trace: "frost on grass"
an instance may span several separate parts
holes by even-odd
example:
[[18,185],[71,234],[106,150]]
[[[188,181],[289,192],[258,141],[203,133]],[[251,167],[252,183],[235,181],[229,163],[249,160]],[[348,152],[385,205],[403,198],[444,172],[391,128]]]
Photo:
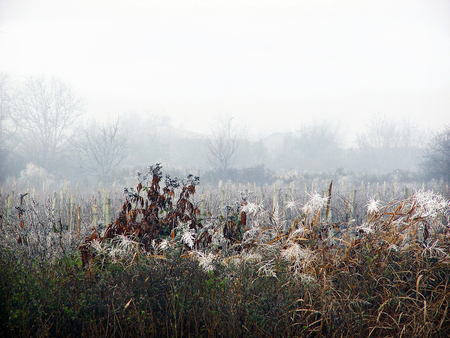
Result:
[[258,214],[259,213],[264,211],[264,207],[261,205],[256,203],[250,202],[249,201],[246,205],[242,206],[241,211],[252,215],[254,216]]
[[206,272],[212,271],[214,270],[214,266],[213,262],[216,257],[213,253],[204,253],[199,251],[195,251],[194,253],[195,257],[198,261],[201,268]]
[[325,197],[321,197],[318,193],[314,193],[316,194],[310,195],[310,198],[307,203],[303,206],[302,211],[306,214],[315,214],[325,206],[329,198]]
[[327,197],[321,197],[318,193],[314,193],[316,194],[311,195],[309,200],[302,208],[302,212],[307,215],[308,224],[309,223],[311,223],[321,209],[326,206],[328,199]]
[[[105,262],[109,260],[108,256],[109,257],[111,257],[110,252],[110,250],[101,242],[97,239],[95,239],[90,243],[90,247],[92,251],[94,251],[99,259],[97,262],[98,263],[102,266],[106,263]],[[112,259],[115,260],[115,258]]]
[[370,214],[377,213],[380,209],[381,206],[381,202],[373,197],[372,196],[369,200],[368,204],[366,205],[368,214]]
[[290,210],[293,211],[293,212],[298,210],[299,202],[292,199],[288,201],[287,200],[286,207],[285,205],[286,210]]
[[274,207],[274,210],[271,216],[271,221],[277,230],[282,228],[282,227],[285,222],[283,221],[283,217],[281,209],[278,203],[276,203]]
[[223,226],[215,232],[212,236],[212,245],[216,247],[227,247],[228,243],[228,241],[224,236],[223,230]]
[[171,244],[168,240],[164,239],[163,239],[160,244],[159,243],[158,249],[164,252],[165,251],[171,246]]
[[138,245],[138,243],[128,236],[121,234],[122,235],[117,235],[113,240],[113,245],[117,247],[117,248],[121,253],[122,255],[131,254],[135,252]]
[[422,256],[424,256],[428,254],[430,257],[437,258],[444,258],[448,261],[450,261],[450,256],[445,250],[445,249],[440,246],[440,240],[436,240],[426,244],[425,245],[422,252]]
[[139,243],[137,242],[131,237],[124,235],[118,235],[110,241],[101,242],[100,240],[96,239],[90,242],[90,248],[95,254],[95,256],[100,258],[99,262],[103,265],[106,261],[110,261],[114,263],[118,263],[123,260],[132,258],[139,250]]
[[306,284],[310,285],[311,284],[315,284],[317,283],[317,279],[313,276],[306,274],[299,274],[298,276],[303,283]]
[[[450,212],[450,202],[438,194],[428,191],[419,190],[409,199],[410,209],[408,212],[411,221],[408,222],[415,227],[408,227],[412,229],[416,228],[417,235],[413,236],[410,232],[405,238],[410,241],[414,239],[417,236],[417,238],[423,247],[428,247],[431,245],[432,237],[435,237],[437,233],[446,228],[449,220]],[[433,249],[437,246],[432,246],[429,252],[436,251]]]
[[425,191],[419,190],[412,196],[412,200],[415,205],[414,213],[416,217],[429,218],[433,220],[439,215],[437,214],[442,214],[448,218],[448,210],[450,206],[450,202],[445,199],[441,196],[430,191]]
[[313,251],[308,248],[304,248],[299,245],[294,243],[285,249],[281,250],[281,256],[286,260],[290,262],[290,268],[292,272],[296,275],[300,275],[300,274],[305,272],[310,265],[315,261],[316,255]]
[[194,245],[194,241],[196,237],[196,232],[195,230],[190,228],[188,223],[181,223],[180,221],[180,223],[176,229],[178,230],[181,235],[181,242],[185,244],[190,248],[192,249]]
[[368,218],[366,223],[355,228],[358,234],[378,233],[389,245],[388,250],[397,252],[402,251],[409,250],[413,247],[422,246],[422,254],[427,254],[433,257],[447,257],[438,235],[448,225],[450,202],[440,195],[436,194],[431,191],[425,191],[419,190],[414,195],[407,199],[396,202],[392,202],[385,206],[380,206],[379,201],[372,198],[367,206],[368,210]]
[[277,276],[275,270],[276,266],[275,265],[275,259],[270,259],[272,260],[265,261],[260,263],[260,266],[258,270],[258,275],[260,276],[269,277],[273,277],[277,278]]
[[357,233],[362,234],[370,234],[375,232],[374,225],[371,223],[366,223],[360,226],[357,226],[355,229]]
[[105,248],[103,247],[101,242],[97,239],[94,239],[90,244],[91,248],[98,254],[106,254],[107,252]]

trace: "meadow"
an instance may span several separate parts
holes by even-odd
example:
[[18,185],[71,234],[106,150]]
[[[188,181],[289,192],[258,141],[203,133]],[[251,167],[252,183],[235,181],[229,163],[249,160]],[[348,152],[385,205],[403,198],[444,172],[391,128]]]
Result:
[[198,177],[190,176],[180,179],[164,176],[160,165],[154,165],[147,173],[138,175],[125,189],[118,184],[88,189],[44,183],[38,188],[8,185],[0,189],[0,335],[7,337],[362,337],[450,337],[450,251],[448,186],[437,183],[382,181],[376,182],[348,176],[285,177],[269,184],[234,184],[202,185]]

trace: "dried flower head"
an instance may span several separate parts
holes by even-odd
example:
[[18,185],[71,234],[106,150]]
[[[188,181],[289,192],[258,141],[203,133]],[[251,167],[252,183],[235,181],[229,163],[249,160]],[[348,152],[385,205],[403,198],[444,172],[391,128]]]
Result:
[[303,206],[302,211],[306,214],[310,215],[311,214],[315,214],[325,206],[328,200],[328,198],[326,197],[322,197],[318,194],[316,193],[311,196],[310,197],[309,201]]
[[445,199],[440,195],[436,194],[432,191],[427,191],[419,190],[414,194],[412,198],[416,205],[415,212],[415,216],[420,217],[429,217],[433,219],[436,218],[439,213],[443,214],[448,211],[450,206],[450,202]]
[[286,207],[285,205],[286,210],[290,210],[295,211],[298,209],[299,202],[292,199],[288,201],[287,200]]
[[381,207],[381,202],[373,197],[372,196],[369,200],[368,204],[366,206],[369,214],[378,212],[380,207]]
[[242,205],[241,212],[245,212],[250,214],[255,215],[264,210],[264,209],[262,205],[251,202],[248,202],[248,203],[243,206]]

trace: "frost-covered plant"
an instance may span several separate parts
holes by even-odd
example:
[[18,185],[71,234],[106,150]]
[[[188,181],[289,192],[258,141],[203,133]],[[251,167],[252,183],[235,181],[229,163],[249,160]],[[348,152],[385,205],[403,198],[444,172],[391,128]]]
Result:
[[89,243],[90,250],[94,253],[97,262],[100,262],[100,265],[103,266],[107,260],[113,263],[122,263],[133,259],[136,254],[139,253],[139,243],[132,239],[130,236],[120,235],[115,237],[109,241],[101,241],[97,238]]
[[134,253],[135,250],[138,245],[138,243],[129,236],[123,235],[124,234],[120,235],[117,235],[117,236],[113,238],[113,242],[122,252],[127,253]]
[[256,203],[252,202],[248,202],[243,206],[241,208],[241,212],[245,212],[253,216],[259,215],[258,214],[265,211],[263,205]]
[[368,215],[373,214],[378,212],[381,206],[381,202],[373,197],[372,196],[369,200],[368,204],[366,205],[367,207],[367,211]]
[[295,201],[294,199],[291,199],[287,201],[286,206],[285,205],[286,210],[290,210],[294,212],[298,211],[299,209],[299,205],[300,205],[299,201]]
[[301,273],[305,273],[309,265],[315,261],[316,255],[311,249],[302,247],[298,243],[293,243],[281,251],[281,256],[289,262],[290,262],[290,267],[292,271],[295,275],[299,275]]
[[180,241],[185,244],[191,249],[193,248],[196,237],[196,233],[195,229],[190,228],[188,223],[186,223],[180,222],[176,229],[179,234]]
[[216,230],[212,236],[212,240],[211,242],[212,246],[217,248],[221,247],[224,248],[228,247],[229,241],[229,240],[225,238],[223,231],[223,226],[219,227],[221,228],[216,229]]
[[261,261],[263,258],[261,254],[256,252],[252,252],[248,253],[249,252],[244,252],[241,256],[244,262],[251,263],[249,264],[254,264]]
[[19,182],[23,183],[27,183],[28,182],[33,185],[42,184],[42,181],[43,182],[47,180],[53,180],[54,177],[48,173],[46,169],[43,168],[38,166],[31,162],[30,162],[26,164],[26,168],[20,172],[19,181]]
[[417,247],[418,243],[422,248],[422,251],[432,255],[436,255],[441,254],[439,242],[437,239],[437,235],[448,223],[450,203],[441,196],[430,191],[425,191],[419,190],[414,195],[407,199],[399,201],[394,201],[382,207],[380,202],[372,197],[367,205],[368,210],[367,217],[367,222],[355,229],[358,234],[374,234],[383,242],[388,244],[388,250],[392,250],[397,252],[408,250],[412,247]]
[[107,248],[104,243],[103,243],[97,239],[95,239],[89,243],[89,247],[92,252],[95,253],[96,261],[100,263],[102,267],[108,259],[108,256],[110,256],[110,254]]
[[[165,186],[160,188],[160,182],[163,178],[161,166],[158,162],[155,166],[150,166],[147,174],[143,175],[138,172],[138,184],[136,190],[125,188],[124,192],[126,199],[116,220],[108,225],[104,233],[100,236],[95,229],[89,238],[88,236],[79,248],[84,266],[94,254],[88,250],[89,242],[97,238],[102,241],[113,239],[121,235],[132,236],[142,245],[142,249],[148,253],[155,251],[154,240],[159,241],[169,235],[173,237],[177,235],[176,240],[191,249],[193,248],[197,239],[197,231],[203,227],[197,218],[200,212],[197,204],[193,199],[196,187],[199,183],[199,178],[189,174],[186,180],[174,179],[167,175],[165,177]],[[178,200],[175,196],[178,188]]]
[[373,233],[375,230],[372,223],[365,223],[365,224],[358,226],[354,229],[360,234],[366,234]]
[[258,271],[258,275],[266,277],[273,277],[277,278],[276,270],[275,259],[271,259],[261,262],[259,265]]
[[281,209],[278,203],[276,203],[274,207],[273,213],[272,213],[270,218],[272,223],[276,230],[281,230],[281,229],[285,223],[283,220],[282,210]]
[[171,246],[172,248],[172,243],[165,239],[163,239],[157,247],[157,249],[163,252],[170,248]]
[[448,217],[448,211],[450,206],[450,202],[432,191],[428,191],[418,190],[412,197],[412,201],[415,206],[413,215],[416,217],[429,218],[433,220],[439,215],[437,214],[442,214]]
[[314,193],[316,194],[310,195],[310,198],[307,203],[303,206],[302,211],[306,214],[315,214],[323,208],[326,204],[329,198],[325,197],[321,197],[318,193]]
[[310,199],[308,201],[302,208],[303,213],[306,214],[307,220],[306,218],[307,224],[311,224],[313,221],[317,216],[321,209],[326,206],[328,199],[327,197],[321,197],[318,193],[314,193],[316,194],[310,195]]
[[422,253],[423,256],[427,254],[431,257],[435,258],[439,257],[446,258],[450,263],[450,256],[448,252],[447,253],[438,239],[437,240],[431,241],[430,242],[425,244]]
[[198,260],[199,264],[205,272],[213,271],[215,268],[213,263],[216,257],[217,256],[212,253],[206,253],[199,251],[194,251],[193,253],[195,258]]
[[306,274],[301,273],[297,275],[299,276],[298,277],[302,282],[303,283],[308,285],[317,284],[318,281],[317,280],[314,276]]

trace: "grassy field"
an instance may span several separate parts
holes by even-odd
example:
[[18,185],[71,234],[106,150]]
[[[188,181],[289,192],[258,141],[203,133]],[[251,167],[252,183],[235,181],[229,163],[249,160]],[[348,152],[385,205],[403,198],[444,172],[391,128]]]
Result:
[[449,203],[442,195],[419,185],[416,191],[413,185],[351,183],[337,180],[306,181],[266,186],[223,184],[215,187],[199,185],[196,177],[177,180],[162,177],[161,167],[155,166],[145,175],[139,175],[137,189],[86,192],[68,189],[62,193],[29,191],[26,196],[16,193],[9,205],[6,190],[2,191],[0,254],[0,335],[7,337],[347,337],[450,337],[450,237],[448,231]]

